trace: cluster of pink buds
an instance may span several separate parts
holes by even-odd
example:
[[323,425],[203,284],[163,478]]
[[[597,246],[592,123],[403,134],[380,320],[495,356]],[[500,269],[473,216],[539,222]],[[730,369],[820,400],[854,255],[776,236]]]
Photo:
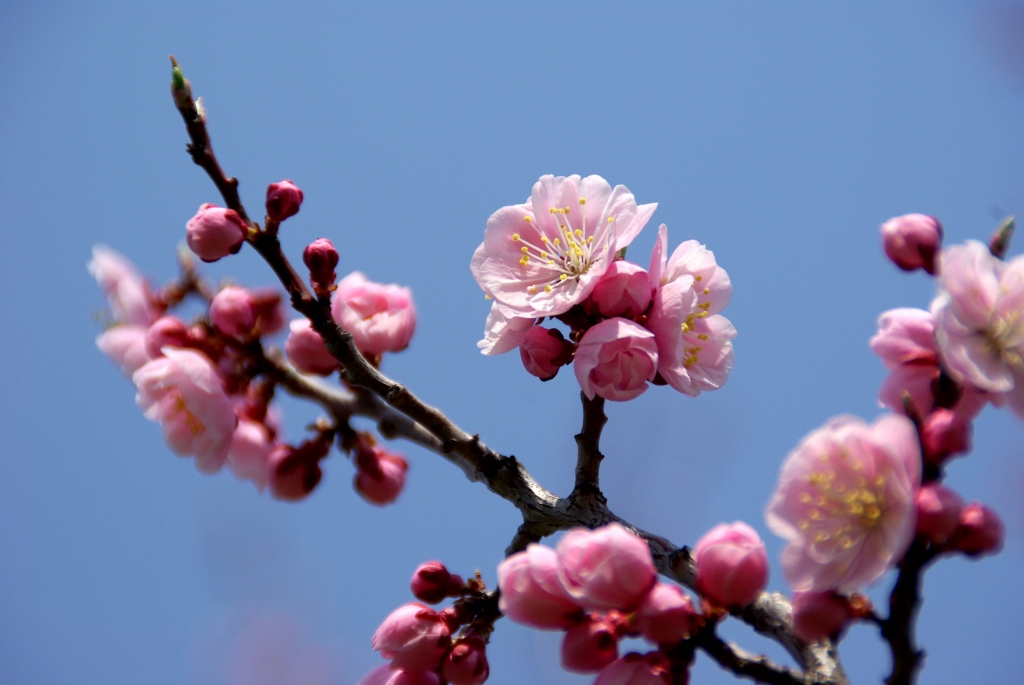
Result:
[[[661,226],[648,271],[623,259],[626,248],[651,217],[656,204],[637,205],[632,194],[623,186],[612,187],[600,176],[541,177],[526,204],[503,207],[492,215],[471,264],[474,276],[488,298],[494,300],[479,347],[485,355],[502,354],[518,347],[526,370],[545,381],[553,378],[561,367],[571,363],[584,394],[622,402],[645,393],[649,383],[669,385],[690,397],[723,386],[732,368],[734,327],[720,312],[730,302],[732,287],[726,271],[718,266],[712,252],[693,240],[682,243],[669,257],[666,226]],[[566,325],[567,333],[538,325],[547,317]]]

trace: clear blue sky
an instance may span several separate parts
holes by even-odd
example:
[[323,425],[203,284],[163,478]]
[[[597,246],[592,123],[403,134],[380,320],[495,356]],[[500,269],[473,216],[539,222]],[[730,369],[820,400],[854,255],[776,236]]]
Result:
[[[501,452],[518,455],[545,486],[562,494],[570,489],[579,406],[571,372],[543,385],[522,371],[516,355],[485,359],[475,350],[488,308],[467,267],[491,211],[524,198],[540,174],[596,173],[630,188],[640,202],[660,202],[651,227],[667,222],[672,244],[694,237],[712,248],[736,286],[728,314],[738,329],[735,370],[725,389],[693,400],[659,387],[629,404],[610,406],[603,481],[613,509],[639,525],[686,544],[720,521],[747,520],[778,550],[761,517],[781,460],[804,434],[840,412],[873,418],[884,369],[867,347],[878,314],[889,307],[928,305],[934,284],[896,271],[880,254],[877,226],[891,215],[920,211],[940,216],[951,241],[987,236],[1003,213],[1024,213],[1024,5],[877,2],[475,3],[95,5],[0,3],[0,191],[5,249],[0,254],[3,377],[0,500],[0,682],[16,685],[295,685],[268,672],[316,664],[308,683],[349,685],[380,662],[368,641],[379,620],[409,596],[406,581],[418,562],[437,557],[464,575],[478,567],[489,582],[517,523],[516,511],[433,455],[402,446],[413,466],[400,503],[380,511],[351,492],[352,467],[340,454],[330,457],[321,489],[300,506],[275,502],[227,474],[207,478],[171,454],[134,404],[132,387],[94,347],[102,301],[84,267],[93,242],[113,245],[157,281],[173,276],[175,248],[198,204],[220,198],[184,152],[185,134],[168,92],[168,53],[175,53],[207,107],[216,150],[251,208],[258,208],[266,183],[292,177],[307,193],[301,213],[284,227],[284,243],[294,256],[314,237],[329,236],[342,252],[340,269],[412,287],[422,317],[410,350],[387,361],[385,369]],[[946,561],[928,574],[919,636],[929,653],[922,684],[1015,683],[1024,667],[1019,641],[1024,553],[1024,427],[1007,413],[989,410],[978,420],[975,453],[952,466],[949,483],[967,499],[982,499],[1003,514],[1010,533],[1002,556],[980,562]],[[490,649],[493,684],[589,682],[557,670],[557,639],[500,621]],[[845,663],[857,683],[877,682],[889,662],[873,630],[860,626],[844,642]],[[207,270],[252,285],[271,283],[271,274],[250,249]],[[288,401],[285,408],[289,435],[298,436],[315,411]],[[694,685],[736,682],[702,657],[695,670]],[[263,677],[244,679],[238,662],[261,643]],[[644,265],[655,233],[648,228],[629,250]],[[742,626],[726,632],[754,650],[763,644]],[[784,587],[776,565],[771,587]]]

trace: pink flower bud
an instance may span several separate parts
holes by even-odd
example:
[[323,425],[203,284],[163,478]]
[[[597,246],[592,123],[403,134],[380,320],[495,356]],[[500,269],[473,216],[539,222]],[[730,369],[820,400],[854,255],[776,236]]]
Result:
[[545,546],[530,543],[526,550],[509,556],[499,564],[497,574],[500,591],[499,609],[512,620],[540,629],[560,629],[569,627],[581,610],[579,606],[565,591],[558,578],[558,560],[555,551]]
[[440,685],[440,677],[435,673],[431,671],[404,670],[394,667],[390,663],[382,666],[372,672],[359,681],[358,685]]
[[622,318],[612,318],[601,322],[587,330],[580,342],[575,355],[574,370],[583,391],[590,400],[596,395],[615,401],[625,401],[637,397],[647,389],[647,381],[653,380],[658,370],[658,348],[653,333],[633,322]]
[[357,271],[350,274],[340,281],[332,299],[332,313],[334,318],[343,329],[352,334],[355,345],[365,356],[376,357],[386,352],[398,352],[407,347],[415,331],[416,323],[416,313],[410,289],[391,284],[384,285],[368,281],[363,274]]
[[481,685],[489,678],[489,667],[486,655],[486,645],[480,637],[470,636],[456,642],[444,661],[442,671],[444,678],[452,685]]
[[411,591],[416,598],[431,604],[435,604],[447,598],[451,575],[444,565],[437,561],[429,561],[420,565],[416,570],[410,582]]
[[381,506],[389,504],[396,500],[404,487],[409,463],[399,455],[390,453],[379,447],[374,447],[373,452],[373,462],[359,462],[359,467],[354,480],[354,488],[366,501]]
[[439,666],[450,644],[450,637],[448,629],[435,611],[419,603],[410,603],[402,606],[392,612],[382,623],[373,636],[371,643],[373,649],[381,652],[383,657],[392,660],[392,667],[408,670],[431,671]]
[[286,444],[277,446],[268,456],[267,477],[271,493],[275,499],[287,501],[298,501],[309,495],[321,480],[323,474],[318,463],[329,451],[332,442],[324,437],[302,443],[298,448]]
[[586,621],[571,626],[566,633],[562,646],[561,663],[565,670],[576,673],[596,673],[618,658],[618,642],[615,625],[603,616],[589,615]]
[[809,642],[816,642],[836,637],[852,618],[851,607],[846,599],[832,592],[803,592],[794,594],[792,605],[794,629],[798,636]]
[[960,524],[960,517],[964,504],[961,498],[952,490],[943,486],[935,484],[923,485],[916,495],[917,521],[917,533],[923,536],[933,543],[938,544],[945,543],[957,531]]
[[239,421],[232,438],[231,446],[228,455],[228,465],[237,478],[252,481],[261,492],[266,486],[269,457],[275,446],[270,432],[264,424],[243,418]]
[[186,241],[192,252],[205,262],[213,262],[239,251],[247,236],[248,230],[238,214],[233,210],[207,203],[200,206],[198,213],[187,223]]
[[767,585],[769,568],[765,546],[754,529],[741,521],[731,524],[720,524],[712,529],[699,540],[694,553],[694,560],[697,568],[696,585],[700,593],[722,607],[744,607],[752,603]]
[[971,503],[964,507],[960,515],[960,526],[951,542],[952,546],[970,556],[975,556],[985,554],[995,554],[1002,550],[1005,534],[1003,523],[995,511],[979,503]]
[[555,376],[561,366],[571,361],[572,346],[566,342],[561,332],[555,329],[548,329],[541,326],[533,326],[527,330],[520,344],[520,354],[524,366],[529,373],[543,380],[549,380]]
[[150,358],[156,358],[162,356],[161,350],[164,346],[183,347],[187,344],[189,338],[187,326],[179,318],[172,316],[163,316],[149,327],[145,334],[145,345],[146,351]]
[[214,297],[210,305],[210,315],[211,321],[216,328],[223,333],[230,336],[243,336],[251,333],[256,321],[256,313],[251,296],[245,289],[232,286],[228,286],[219,291]]
[[694,610],[691,599],[678,586],[658,582],[637,609],[635,615],[635,625],[642,635],[657,644],[672,645],[690,636],[697,627],[698,614]]
[[290,179],[270,184],[267,189],[266,202],[266,211],[271,220],[280,222],[298,213],[301,204],[303,200],[303,193]]
[[933,411],[925,419],[921,428],[921,440],[925,450],[925,457],[932,464],[941,464],[949,456],[970,451],[971,447],[972,428],[970,423],[961,415],[949,409],[940,408]]
[[454,606],[445,608],[438,612],[440,620],[448,626],[450,633],[454,633],[464,624],[469,620],[465,610],[461,607]]
[[935,275],[937,271],[935,257],[941,246],[943,231],[941,224],[935,217],[919,214],[910,214],[890,219],[881,226],[881,233],[886,254],[898,267],[906,271],[912,271],[921,267],[930,274]]
[[296,319],[289,323],[290,333],[284,345],[286,355],[291,363],[301,372],[319,375],[329,375],[341,367],[335,358],[329,353],[320,335],[312,329],[308,319]]
[[304,249],[303,260],[310,273],[310,285],[318,295],[328,293],[334,290],[337,276],[335,270],[339,260],[339,254],[329,239],[321,238],[312,242]]
[[632,610],[643,600],[656,582],[656,572],[648,545],[642,539],[631,533],[618,523],[612,523],[595,530],[576,528],[569,531],[560,541],[557,548],[560,581],[567,594],[583,607],[590,609],[613,609]]
[[631,319],[641,315],[647,310],[652,298],[652,291],[647,271],[636,265],[621,259],[615,262],[598,283],[591,295],[591,301],[601,315],[608,317],[622,317]]
[[671,666],[668,660],[662,652],[657,651],[642,655],[635,653],[630,653],[606,666],[592,685],[668,685],[672,682],[671,675]]
[[281,304],[281,294],[273,288],[259,288],[250,292],[254,309],[257,317],[256,326],[261,334],[273,334],[283,328],[286,322],[284,310]]
[[146,340],[147,327],[143,325],[129,324],[119,324],[108,329],[98,336],[95,341],[98,349],[106,355],[129,378],[152,358],[148,351]]

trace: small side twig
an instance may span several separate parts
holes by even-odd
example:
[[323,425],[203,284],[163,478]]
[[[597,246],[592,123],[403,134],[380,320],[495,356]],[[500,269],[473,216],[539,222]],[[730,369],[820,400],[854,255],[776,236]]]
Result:
[[695,639],[696,646],[703,650],[722,667],[740,677],[747,678],[760,683],[767,683],[771,685],[805,685],[806,681],[802,674],[773,662],[765,656],[751,654],[731,643],[727,643],[717,636],[713,627],[700,633]]

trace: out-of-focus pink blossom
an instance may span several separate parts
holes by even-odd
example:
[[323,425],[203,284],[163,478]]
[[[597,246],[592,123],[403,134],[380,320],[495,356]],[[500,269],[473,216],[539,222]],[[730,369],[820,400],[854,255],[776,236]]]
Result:
[[568,629],[563,640],[561,655],[561,663],[564,669],[576,673],[596,673],[618,658],[618,641],[615,624],[603,616],[597,615],[589,615],[586,620],[575,624]]
[[431,604],[435,604],[441,601],[446,597],[457,594],[464,586],[464,581],[460,576],[451,574],[444,565],[437,561],[428,561],[420,565],[414,573],[410,582],[411,591],[416,598]]
[[942,544],[954,535],[960,524],[960,516],[965,502],[953,491],[946,487],[932,483],[923,486],[918,492],[915,499],[917,511],[917,533],[923,536],[935,544]]
[[520,355],[524,366],[529,373],[543,380],[549,380],[555,376],[562,365],[570,360],[571,350],[560,331],[539,326],[533,326],[527,330],[520,345]]
[[781,559],[787,580],[795,591],[856,591],[876,580],[897,563],[913,540],[916,520],[914,498],[920,482],[921,458],[915,426],[905,417],[887,414],[870,426],[856,417],[838,417],[806,436],[785,461],[765,517],[771,530],[789,541]]
[[848,624],[852,617],[850,605],[846,599],[831,592],[799,592],[794,594],[792,605],[794,629],[798,636],[809,642],[817,642],[835,637]]
[[635,625],[642,635],[657,644],[672,645],[691,635],[695,629],[699,614],[695,611],[691,599],[678,586],[659,582],[652,589],[638,607],[635,613]]
[[267,189],[266,198],[266,213],[272,220],[280,222],[298,213],[304,196],[302,190],[297,187],[289,178],[280,182],[270,184]]
[[416,313],[410,289],[393,284],[383,285],[367,280],[363,274],[357,271],[350,274],[340,281],[332,299],[332,315],[342,328],[352,334],[356,346],[364,355],[375,357],[387,352],[401,351],[408,346],[416,327]]
[[129,324],[120,324],[107,329],[96,338],[96,345],[126,376],[130,377],[151,359],[146,346],[146,339],[147,327],[143,325]]
[[396,500],[404,487],[408,463],[403,457],[397,454],[390,453],[378,446],[372,449],[372,460],[360,461],[358,470],[354,480],[354,488],[366,501],[381,506],[389,504]]
[[148,284],[137,271],[133,263],[117,252],[103,245],[95,245],[92,251],[92,258],[87,266],[89,272],[96,280],[111,309],[115,322],[122,324],[150,325],[160,314],[150,297]]
[[450,636],[448,628],[439,618],[436,612],[422,604],[416,603],[409,603],[400,607],[387,616],[373,636],[371,643],[373,649],[381,652],[382,657],[392,660],[392,666],[406,670],[430,671],[438,667],[450,644]]
[[593,685],[668,685],[672,682],[670,664],[662,652],[658,651],[642,655],[635,653],[630,653],[606,666],[595,681]]
[[616,252],[627,246],[645,225],[657,205],[651,204],[638,207],[632,194],[623,186],[611,187],[602,177],[556,176],[542,176],[533,187],[531,198],[524,204],[502,207],[488,219],[483,242],[472,257],[471,269],[478,284],[492,298],[506,317],[540,317],[560,314],[586,299],[614,261]]
[[1002,550],[1005,536],[1005,528],[1000,518],[995,511],[977,502],[966,505],[961,511],[959,528],[951,541],[952,546],[970,556],[976,556],[986,554],[995,554]]
[[329,452],[331,441],[323,438],[304,442],[297,447],[285,444],[278,445],[271,452],[267,461],[267,480],[272,496],[277,499],[285,501],[299,501],[309,495],[319,483],[322,477],[322,473],[319,463]]
[[168,315],[162,317],[152,324],[145,333],[145,343],[146,351],[150,358],[162,356],[161,349],[166,346],[185,347],[189,340],[188,327],[177,317]]
[[492,355],[503,354],[519,346],[527,331],[536,324],[536,317],[506,317],[494,303],[486,320],[484,338],[476,344],[484,355]]
[[658,349],[654,334],[635,323],[626,319],[616,317],[600,322],[589,329],[580,341],[574,358],[574,371],[584,394],[591,399],[596,395],[615,401],[625,401],[637,397],[647,389],[647,382],[653,380],[658,370]]
[[210,316],[212,324],[220,331],[230,336],[245,336],[252,332],[256,322],[256,313],[250,293],[243,288],[228,286],[219,291],[212,300],[210,306]]
[[444,660],[442,671],[444,678],[452,685],[481,685],[489,678],[489,667],[486,655],[486,645],[480,637],[470,636],[456,642]]
[[241,248],[249,230],[235,210],[222,208],[209,203],[201,205],[196,215],[186,225],[186,241],[192,252],[205,262],[213,262],[229,255],[237,253]]
[[440,677],[435,673],[431,671],[412,670],[408,671],[397,668],[393,668],[391,664],[386,664],[376,669],[361,680],[357,685],[440,685]]
[[220,378],[210,361],[200,353],[190,350],[165,347],[163,357],[151,361],[137,370],[132,378],[137,390],[136,400],[147,418],[160,423],[167,443],[174,452],[181,456],[194,455],[197,469],[207,474],[219,471],[226,459],[236,425],[236,418],[230,400],[223,391]]
[[953,410],[945,409],[936,409],[924,419],[921,428],[921,441],[923,445],[926,459],[933,464],[940,464],[948,457],[957,454],[969,452],[971,448],[972,429],[971,424]]
[[575,616],[580,614],[580,607],[566,592],[558,578],[558,559],[554,550],[538,544],[530,543],[524,551],[511,555],[499,564],[497,574],[500,591],[499,607],[503,614],[517,622],[541,629],[563,629],[573,624]]
[[328,351],[320,335],[312,328],[308,319],[297,319],[290,322],[290,333],[284,345],[285,352],[289,360],[298,370],[304,373],[320,375],[328,375],[339,369],[340,365],[337,361]]
[[936,257],[941,247],[943,232],[942,224],[935,217],[921,214],[909,214],[890,219],[881,226],[881,234],[886,255],[900,268],[906,271],[911,271],[921,268],[933,275],[938,271]]
[[976,241],[969,241],[964,245],[954,245],[944,252],[939,296],[932,302],[932,313],[936,323],[936,337],[944,365],[954,380],[971,385],[981,390],[1004,395],[1014,412],[1024,419],[1024,256],[1019,256],[1008,263],[993,257],[986,246]]
[[623,260],[619,260],[614,262],[595,287],[590,297],[590,301],[599,313],[606,317],[621,317],[632,319],[644,313],[650,304],[653,290],[649,281],[648,273],[639,266]]
[[560,541],[557,547],[559,579],[567,594],[581,606],[590,609],[611,609],[632,610],[641,602],[656,582],[656,573],[650,551],[645,542],[618,523],[612,523],[594,530],[576,528],[569,531]]
[[228,465],[234,475],[240,479],[252,481],[261,492],[266,487],[269,456],[274,448],[274,441],[265,424],[243,418],[239,420],[232,439],[228,455]]
[[312,242],[304,249],[303,260],[310,273],[310,284],[318,294],[324,294],[333,290],[337,276],[335,270],[339,260],[339,254],[329,239],[321,238]]
[[694,552],[694,559],[696,566],[696,587],[700,593],[722,607],[745,607],[754,601],[767,585],[769,570],[769,565],[765,546],[754,529],[742,521],[729,524],[720,524],[714,527],[699,540]]

